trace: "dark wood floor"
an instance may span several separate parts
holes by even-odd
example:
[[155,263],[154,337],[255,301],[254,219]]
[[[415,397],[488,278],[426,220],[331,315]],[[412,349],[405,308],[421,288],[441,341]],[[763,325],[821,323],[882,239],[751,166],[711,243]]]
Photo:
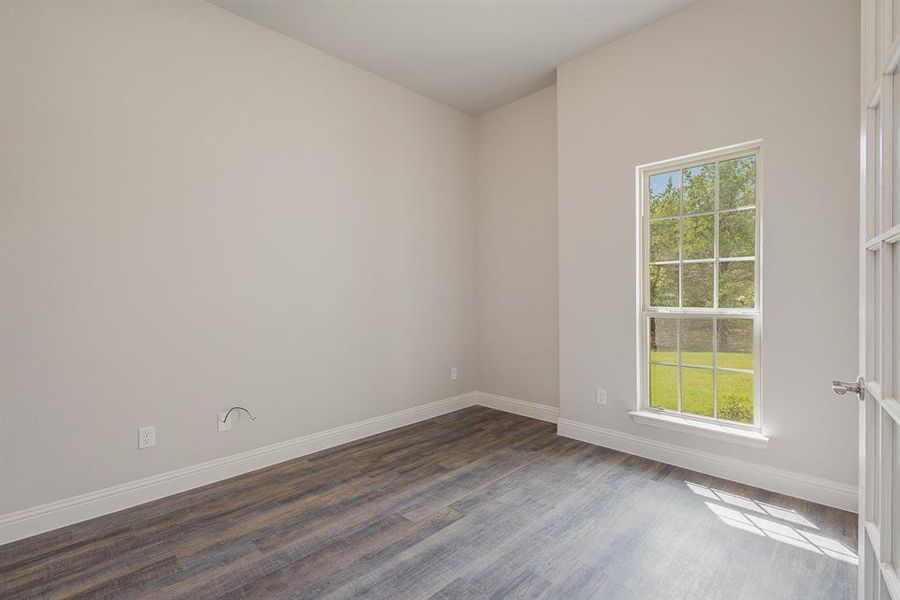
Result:
[[826,600],[855,598],[855,515],[724,481],[556,436],[552,424],[475,407],[87,522],[0,547],[0,597],[5,598],[283,598],[521,598]]

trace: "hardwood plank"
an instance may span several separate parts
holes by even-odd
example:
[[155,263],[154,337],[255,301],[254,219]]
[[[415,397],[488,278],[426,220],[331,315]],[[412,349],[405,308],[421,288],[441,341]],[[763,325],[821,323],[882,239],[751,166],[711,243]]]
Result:
[[554,425],[481,407],[473,407],[62,529],[0,547],[0,598],[391,598],[512,598],[697,599],[849,599],[855,596],[856,515],[556,436]]

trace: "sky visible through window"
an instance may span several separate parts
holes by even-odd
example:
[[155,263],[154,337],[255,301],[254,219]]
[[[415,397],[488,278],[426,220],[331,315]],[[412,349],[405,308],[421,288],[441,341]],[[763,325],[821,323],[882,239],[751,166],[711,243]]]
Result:
[[651,197],[659,196],[667,187],[670,180],[672,187],[677,188],[680,186],[681,180],[680,171],[674,171],[676,172],[665,173],[653,176],[650,179],[650,193]]

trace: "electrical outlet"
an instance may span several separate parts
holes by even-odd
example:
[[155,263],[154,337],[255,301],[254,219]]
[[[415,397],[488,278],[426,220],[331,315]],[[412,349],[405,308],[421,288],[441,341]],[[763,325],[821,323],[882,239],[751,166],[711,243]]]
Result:
[[217,431],[220,432],[231,430],[232,426],[232,422],[233,418],[236,413],[232,412],[224,422],[223,421],[228,411],[221,411],[217,413]]
[[451,373],[450,377],[452,381],[457,381],[459,378],[459,371],[458,367],[452,367],[451,369]]
[[156,445],[155,432],[155,426],[145,426],[139,428],[139,449],[143,449],[155,446]]
[[596,390],[596,401],[597,405],[607,405],[607,390],[598,388]]

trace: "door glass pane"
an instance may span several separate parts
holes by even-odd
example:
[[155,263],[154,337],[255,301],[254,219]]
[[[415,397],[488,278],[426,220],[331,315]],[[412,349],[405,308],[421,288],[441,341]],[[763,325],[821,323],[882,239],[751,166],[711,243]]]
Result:
[[874,27],[872,27],[871,32],[873,47],[874,51],[870,53],[872,72],[875,77],[879,77],[883,70],[882,67],[883,47],[882,25],[881,27],[883,11],[882,5],[885,0],[870,0],[870,2],[862,3],[871,5],[875,15]]
[[724,308],[752,308],[755,304],[755,261],[740,261],[736,262],[719,262],[719,307]]
[[878,185],[875,183],[879,181],[877,146],[876,140],[878,133],[878,107],[866,111],[866,119],[865,162],[866,176],[864,181],[865,185],[865,222],[866,240],[878,234],[875,215],[877,211],[876,196]]
[[[900,385],[900,317],[900,294],[895,287],[891,299],[895,316],[892,320],[893,326],[893,332],[886,332],[886,335],[891,335],[894,350],[892,364],[888,366],[893,370],[894,393],[895,397],[900,395],[898,388]],[[888,249],[892,253],[893,259],[892,266],[894,282],[900,282],[900,245],[892,244]],[[900,523],[900,513],[898,513],[898,523]],[[894,287],[898,285],[898,283],[894,283]],[[900,462],[894,464],[900,465]]]
[[753,423],[753,375],[748,373],[739,373],[717,370],[716,375],[718,414],[718,418],[749,424]]
[[717,319],[717,348],[716,361],[718,367],[738,369],[753,370],[753,321],[749,319]]
[[650,407],[662,408],[677,411],[678,407],[677,390],[677,367],[664,365],[650,364],[649,368],[650,382]]
[[[893,225],[900,223],[900,153],[900,114],[900,78],[896,75],[891,78],[893,89],[893,113],[895,117],[893,120],[893,139],[894,143],[893,162],[893,187],[892,210]],[[895,19],[900,17],[895,11],[894,15]]]
[[749,156],[721,162],[719,166],[719,209],[728,209],[756,205],[756,156]]
[[[882,579],[877,560],[874,554],[872,544],[867,541],[864,545],[865,560],[864,564],[865,566],[866,576],[860,569],[859,577],[865,577],[866,587],[865,595],[861,597],[867,600],[880,600],[884,597],[884,600],[890,600],[889,593],[877,591],[883,584],[878,584]],[[880,598],[877,593],[885,593]]]
[[867,379],[880,384],[882,380],[881,367],[882,354],[880,350],[882,346],[881,303],[881,249],[870,253],[868,262],[870,269],[868,276],[872,282],[871,291],[871,296],[868,300],[867,318],[871,321],[866,330],[871,339],[867,340],[867,359],[869,366],[869,371]]
[[708,164],[687,169],[683,171],[684,191],[684,213],[711,212],[715,207],[715,164]]
[[713,400],[713,369],[706,369],[683,367],[681,371],[682,383],[682,411],[688,413],[714,417]]
[[871,493],[873,512],[868,516],[870,520],[874,521],[880,528],[881,524],[880,516],[881,496],[882,492],[881,487],[880,469],[881,463],[880,446],[881,448],[881,424],[882,412],[877,403],[873,402],[873,414],[871,419],[872,427],[869,438],[871,441],[871,453],[873,468],[873,477]]
[[900,0],[892,0],[891,12],[892,16],[892,32],[894,32],[893,36],[895,40],[900,36]]
[[667,173],[654,175],[649,178],[649,186],[650,218],[680,215],[680,191],[681,179],[680,170]]
[[871,142],[871,160],[870,164],[873,170],[873,177],[871,181],[872,187],[871,221],[874,225],[874,230],[871,234],[870,237],[880,234],[883,230],[882,215],[882,176],[883,172],[882,167],[882,159],[883,155],[882,148],[883,139],[882,132],[882,112],[880,104],[874,111],[875,127],[874,136]]
[[882,48],[884,41],[881,34],[884,11],[883,6],[884,0],[870,0],[867,2],[861,2],[863,6],[867,5],[871,6],[875,19],[870,30],[872,38],[872,52],[863,51],[870,56],[872,71],[872,76],[879,77],[882,71],[882,58],[884,55]]
[[676,357],[677,347],[677,323],[676,319],[666,318],[658,318],[649,318],[650,355],[650,361],[667,362],[674,364],[677,363]]
[[712,356],[713,344],[713,319],[704,319],[693,318],[681,320],[681,363],[685,365],[703,365],[712,366],[713,362]]
[[650,272],[650,305],[654,307],[678,307],[678,301],[679,265],[651,265],[649,270]]
[[705,259],[714,257],[714,227],[715,219],[713,215],[684,217],[684,235],[683,239],[684,259]]
[[713,289],[714,285],[713,276],[713,262],[707,263],[687,263],[683,265],[683,307],[713,307]]
[[719,257],[751,257],[755,255],[755,209],[733,211],[719,214]]
[[900,427],[893,419],[891,425],[893,429],[892,436],[892,442],[890,450],[895,471],[891,483],[892,487],[891,491],[892,511],[892,557],[900,557],[900,479],[896,471],[897,466],[900,465]]
[[650,262],[663,261],[679,260],[679,249],[680,219],[667,219],[659,221],[651,221],[650,226]]

